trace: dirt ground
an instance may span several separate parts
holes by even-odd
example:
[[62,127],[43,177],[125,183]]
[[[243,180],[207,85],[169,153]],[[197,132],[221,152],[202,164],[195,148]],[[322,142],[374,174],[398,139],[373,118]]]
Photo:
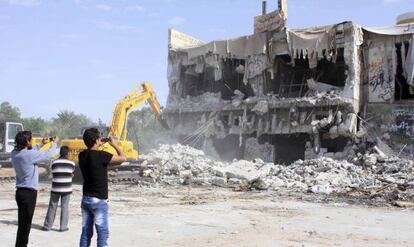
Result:
[[[373,208],[337,203],[324,204],[308,202],[267,193],[245,192],[234,192],[230,190],[218,188],[169,187],[154,188],[140,187],[133,185],[111,185],[110,194],[110,246],[263,246],[394,246],[414,246],[414,214],[412,209],[386,208]],[[46,213],[49,197],[49,184],[42,184],[34,217],[29,246],[34,247],[78,246],[81,229],[81,215],[80,210],[81,186],[76,185],[70,204],[70,213],[69,232],[58,232],[59,217],[57,217],[52,231],[44,232],[40,230]],[[16,230],[17,209],[14,199],[14,183],[2,182],[0,186],[0,246],[13,246]],[[95,237],[92,246],[96,246]]]

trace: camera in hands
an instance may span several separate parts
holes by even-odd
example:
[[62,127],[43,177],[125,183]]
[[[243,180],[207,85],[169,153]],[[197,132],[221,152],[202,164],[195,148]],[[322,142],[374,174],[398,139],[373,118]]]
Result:
[[110,138],[108,137],[103,137],[102,139],[101,137],[101,142],[110,142]]

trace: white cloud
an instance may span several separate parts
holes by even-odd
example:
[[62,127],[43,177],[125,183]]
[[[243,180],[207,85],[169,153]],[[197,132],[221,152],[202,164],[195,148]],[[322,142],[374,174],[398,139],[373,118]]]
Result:
[[80,5],[92,4],[93,2],[93,0],[74,0],[75,4]]
[[104,4],[99,4],[95,6],[97,7],[96,8],[100,10],[107,11],[112,11],[114,8],[112,6]]
[[41,4],[41,0],[1,0],[1,1],[6,3],[10,5],[22,6],[26,7],[30,7],[37,6]]
[[401,3],[405,1],[406,0],[383,0],[383,3],[386,4],[390,4]]
[[128,11],[132,11],[143,12],[146,10],[143,6],[136,4],[134,5],[132,5],[124,7],[124,10]]
[[176,16],[172,18],[167,21],[168,24],[171,25],[175,26],[183,24],[185,21],[185,19],[184,18],[179,16]]
[[160,17],[160,14],[157,12],[152,12],[148,14],[150,18],[151,17]]
[[126,25],[120,25],[116,24],[106,21],[96,21],[95,23],[100,29],[104,30],[113,31],[111,30],[120,31],[124,31],[133,30],[134,28],[134,27]]
[[[143,6],[136,4],[132,5],[118,6],[113,6],[106,4],[99,4],[95,6],[98,9],[103,11],[107,11],[126,12],[145,12],[146,10]],[[80,0],[76,0],[78,1]]]

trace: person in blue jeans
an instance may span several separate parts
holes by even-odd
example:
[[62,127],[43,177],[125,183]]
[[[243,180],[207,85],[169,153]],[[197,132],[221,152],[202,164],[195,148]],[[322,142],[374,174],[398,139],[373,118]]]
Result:
[[95,225],[97,236],[97,247],[107,247],[108,245],[109,232],[108,219],[108,177],[107,168],[109,164],[120,164],[126,161],[126,157],[120,149],[117,142],[110,137],[104,139],[108,139],[108,143],[116,150],[117,154],[114,155],[107,152],[98,150],[98,149],[103,143],[98,129],[94,128],[86,129],[83,135],[83,139],[87,149],[83,151],[79,154],[79,164],[83,178],[83,195],[81,204],[82,216],[82,233],[80,239],[80,247],[89,247],[90,245],[93,234],[93,226]]

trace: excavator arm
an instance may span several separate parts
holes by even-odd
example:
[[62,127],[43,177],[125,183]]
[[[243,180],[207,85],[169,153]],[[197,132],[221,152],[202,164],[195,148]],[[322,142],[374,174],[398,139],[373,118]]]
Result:
[[118,139],[122,141],[127,139],[127,119],[129,114],[146,101],[150,104],[152,110],[164,128],[169,129],[169,128],[165,121],[162,117],[161,107],[154,91],[151,85],[147,82],[143,82],[137,87],[129,94],[118,102],[115,107],[109,131],[109,135],[117,137]]

